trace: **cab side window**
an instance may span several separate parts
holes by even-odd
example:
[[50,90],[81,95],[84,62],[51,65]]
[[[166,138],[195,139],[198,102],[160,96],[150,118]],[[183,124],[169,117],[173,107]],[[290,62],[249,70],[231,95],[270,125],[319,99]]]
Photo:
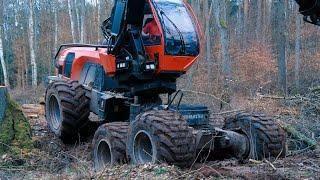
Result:
[[64,76],[70,78],[71,74],[72,65],[75,58],[75,53],[68,53],[68,56],[67,54],[64,66]]
[[145,46],[156,45],[160,45],[161,41],[161,33],[160,29],[157,24],[150,8],[148,4],[146,4],[145,9],[143,22],[142,31],[142,38]]

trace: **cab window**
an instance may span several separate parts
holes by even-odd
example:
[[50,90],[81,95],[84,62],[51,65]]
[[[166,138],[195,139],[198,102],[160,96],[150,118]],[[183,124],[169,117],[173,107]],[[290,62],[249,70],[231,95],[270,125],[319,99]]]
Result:
[[153,18],[152,12],[150,8],[148,3],[146,3],[144,18],[143,23],[142,31],[142,35],[143,41],[145,46],[154,45],[160,45],[161,41],[161,33],[159,28],[156,22],[154,16]]
[[199,54],[200,45],[199,44],[199,37],[198,37],[195,24],[188,9],[185,6],[182,0],[153,0],[154,5],[157,11],[161,24],[164,33],[165,43],[165,53],[169,55],[179,55],[183,56],[184,55],[195,56]]

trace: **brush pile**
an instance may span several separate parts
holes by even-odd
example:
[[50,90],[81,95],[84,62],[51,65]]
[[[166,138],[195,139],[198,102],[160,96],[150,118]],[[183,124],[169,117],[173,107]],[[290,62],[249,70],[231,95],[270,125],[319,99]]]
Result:
[[301,111],[304,116],[311,117],[320,117],[320,86],[317,87],[313,88],[312,88],[309,93],[304,96],[302,96],[300,97],[298,102],[301,103]]

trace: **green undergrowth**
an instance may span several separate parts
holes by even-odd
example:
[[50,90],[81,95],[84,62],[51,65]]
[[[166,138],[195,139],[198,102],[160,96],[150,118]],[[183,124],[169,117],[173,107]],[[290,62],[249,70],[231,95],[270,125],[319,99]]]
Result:
[[291,125],[287,125],[283,127],[287,134],[289,138],[293,139],[297,141],[301,141],[300,146],[303,146],[298,148],[309,148],[313,150],[317,148],[317,142],[314,140],[305,136],[305,135],[301,133],[292,126]]
[[27,151],[31,150],[33,146],[31,130],[31,127],[28,120],[23,114],[21,110],[17,104],[9,98],[8,97],[8,101],[3,122],[0,125],[0,155],[6,153],[12,153],[13,155],[22,153],[20,152],[23,151]]

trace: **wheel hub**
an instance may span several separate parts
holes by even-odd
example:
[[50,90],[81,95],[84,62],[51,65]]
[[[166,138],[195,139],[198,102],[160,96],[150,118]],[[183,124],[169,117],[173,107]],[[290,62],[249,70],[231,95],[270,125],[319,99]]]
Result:
[[107,165],[111,165],[112,161],[112,155],[111,150],[109,145],[105,140],[101,140],[98,145],[96,158],[98,163],[96,168],[99,169],[103,168]]
[[59,128],[61,124],[61,117],[60,106],[56,97],[57,96],[51,95],[49,102],[49,114],[51,121],[52,127],[55,129],[59,129]]
[[134,157],[138,163],[139,164],[143,164],[147,163],[152,162],[154,158],[152,157],[154,156],[153,149],[154,148],[152,144],[150,135],[145,131],[144,130],[140,130],[136,135],[134,139],[134,144],[133,153]]

